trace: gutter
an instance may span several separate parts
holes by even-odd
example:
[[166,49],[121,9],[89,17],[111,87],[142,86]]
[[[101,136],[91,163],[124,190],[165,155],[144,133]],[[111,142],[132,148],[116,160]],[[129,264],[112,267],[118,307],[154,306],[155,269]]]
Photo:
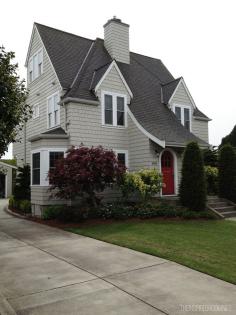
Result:
[[40,135],[33,136],[29,138],[28,137],[28,141],[32,142],[43,139],[68,139],[69,137],[69,135],[67,134],[38,134]]
[[70,102],[83,104],[90,105],[95,105],[95,106],[99,105],[99,101],[90,100],[81,98],[67,97],[66,97],[59,102],[60,105],[69,103]]

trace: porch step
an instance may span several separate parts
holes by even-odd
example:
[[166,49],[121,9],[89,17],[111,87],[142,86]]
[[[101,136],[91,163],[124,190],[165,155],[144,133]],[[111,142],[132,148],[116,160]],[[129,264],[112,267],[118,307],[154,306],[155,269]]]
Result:
[[236,205],[230,201],[226,199],[220,198],[217,196],[208,196],[208,208],[216,214],[221,218],[229,218],[236,217]]
[[229,203],[226,201],[222,201],[214,202],[211,201],[207,203],[213,208],[216,208],[229,206]]

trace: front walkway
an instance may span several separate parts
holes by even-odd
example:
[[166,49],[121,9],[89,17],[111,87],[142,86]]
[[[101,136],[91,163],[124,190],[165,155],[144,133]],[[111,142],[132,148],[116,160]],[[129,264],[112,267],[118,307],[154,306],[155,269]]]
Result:
[[[206,314],[236,314],[236,286],[169,261],[89,238],[81,236],[11,216],[3,211],[6,201],[0,199],[0,314],[68,315],[73,314],[90,315],[119,314],[123,315],[130,314],[140,315],[153,314],[204,314],[199,308],[204,307],[212,310]],[[190,308],[197,310],[189,312]],[[226,310],[219,311],[219,307]]]

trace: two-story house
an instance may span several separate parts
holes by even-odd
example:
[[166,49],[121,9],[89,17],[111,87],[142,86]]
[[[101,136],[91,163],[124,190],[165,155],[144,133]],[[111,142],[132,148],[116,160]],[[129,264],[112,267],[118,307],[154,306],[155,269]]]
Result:
[[34,210],[37,214],[44,205],[61,202],[50,198],[49,183],[47,176],[49,169],[54,167],[56,159],[64,154],[69,147],[78,146],[82,143],[87,146],[96,146],[100,145],[114,150],[119,160],[126,164],[130,171],[146,168],[157,168],[163,173],[165,185],[162,191],[162,195],[174,195],[178,194],[183,149],[189,141],[197,141],[202,148],[208,146],[208,126],[209,118],[199,110],[190,94],[183,78],[175,79],[164,65],[161,60],[131,52],[129,48],[129,25],[114,17],[104,25],[104,40],[98,38],[94,40],[88,39],[36,23],[34,24],[26,61],[29,93],[28,102],[33,108],[33,117],[27,123],[21,137],[21,142],[15,143],[13,152],[17,159],[18,164],[25,163],[31,163],[31,201]]

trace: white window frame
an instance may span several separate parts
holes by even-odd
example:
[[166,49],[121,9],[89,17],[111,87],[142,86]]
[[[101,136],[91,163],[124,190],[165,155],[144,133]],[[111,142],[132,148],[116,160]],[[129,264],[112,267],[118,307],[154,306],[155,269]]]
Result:
[[[40,114],[40,110],[39,105],[38,103],[34,105],[33,108],[33,113],[32,118],[35,119],[39,118]],[[36,111],[35,110],[37,108],[39,109]],[[36,112],[36,114],[34,113]]]
[[[31,165],[30,169],[31,171],[30,182],[31,186],[36,187],[40,186],[41,184],[41,159],[42,161],[41,157],[41,153],[40,150],[34,150],[32,151],[31,152]],[[40,154],[40,183],[38,184],[33,184],[33,154],[35,154],[38,153]]]
[[128,170],[129,166],[129,157],[128,150],[117,149],[113,149],[113,150],[115,153],[117,157],[119,153],[124,154],[125,154],[125,165]]
[[184,109],[189,109],[190,127],[189,131],[191,132],[192,130],[192,107],[189,105],[187,105],[179,104],[178,105],[177,103],[173,104],[172,112],[173,111],[175,115],[175,108],[177,107],[181,108],[181,123],[184,127]]
[[[102,120],[102,126],[110,128],[117,128],[122,129],[127,128],[127,95],[113,92],[106,91],[102,91],[101,94],[101,102]],[[105,124],[105,95],[109,95],[112,96],[112,101],[113,119],[113,124]],[[117,125],[117,97],[123,97],[124,99],[124,126]]]
[[[60,127],[60,106],[58,103],[58,121],[56,125],[55,122],[55,114],[54,116],[55,111],[55,107],[54,107],[53,116],[54,124],[53,122],[52,126],[49,126],[49,100],[50,98],[54,98],[57,94],[58,98],[59,101],[60,99],[60,94],[58,90],[57,92],[56,92],[51,95],[47,97],[47,129],[53,129],[58,127],[59,125]],[[55,106],[55,104],[53,105]]]
[[[31,151],[31,185],[33,187],[35,187],[50,186],[48,176],[49,168],[50,156],[50,152],[64,152],[64,157],[66,156],[66,152],[68,149],[64,147],[59,147],[61,148],[55,147],[49,147],[51,148],[44,147],[46,148],[42,148],[36,149]],[[32,170],[33,154],[35,153],[40,153],[40,184],[34,185],[32,183],[33,183],[32,178],[33,173]]]
[[[30,57],[28,64],[28,82],[31,83],[37,78],[41,76],[43,73],[43,48],[40,48],[37,52]],[[42,64],[41,67],[41,72],[39,75],[39,66],[40,62]],[[32,72],[32,78],[30,78],[30,72]],[[34,59],[36,60],[36,64],[34,66]],[[41,60],[40,61],[40,57],[39,59],[40,55],[41,56]]]

